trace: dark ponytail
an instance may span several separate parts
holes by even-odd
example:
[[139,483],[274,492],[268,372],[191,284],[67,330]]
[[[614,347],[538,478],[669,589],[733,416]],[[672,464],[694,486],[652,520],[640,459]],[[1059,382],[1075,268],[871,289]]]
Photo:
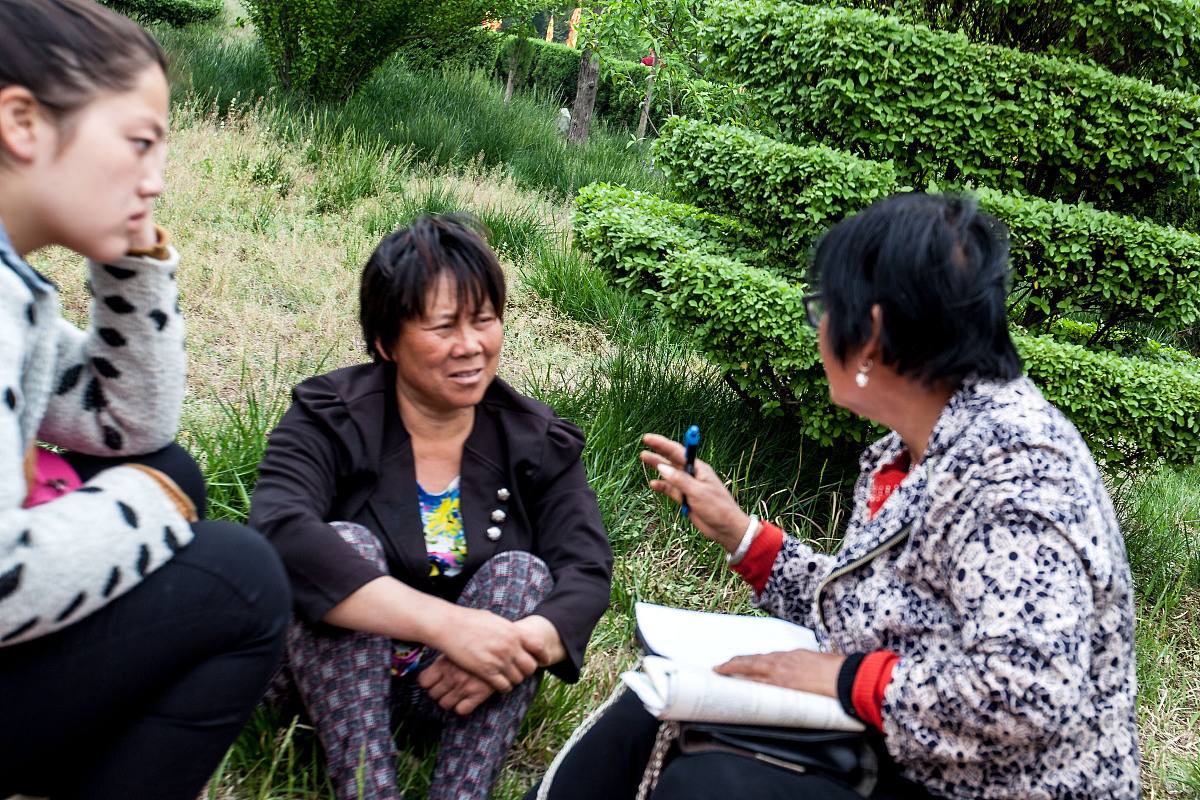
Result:
[[0,90],[14,84],[28,89],[51,116],[61,123],[101,93],[133,90],[144,69],[156,64],[165,70],[165,57],[159,44],[149,33],[131,20],[91,0],[0,0]]

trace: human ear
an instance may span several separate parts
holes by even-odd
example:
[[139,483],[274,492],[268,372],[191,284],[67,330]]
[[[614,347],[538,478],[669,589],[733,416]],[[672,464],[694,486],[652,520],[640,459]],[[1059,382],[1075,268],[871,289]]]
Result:
[[23,86],[11,85],[0,89],[0,143],[6,151],[20,161],[29,162],[34,159],[39,141],[45,134],[45,121],[42,116],[39,104],[30,91]]
[[882,351],[881,338],[883,319],[883,313],[881,305],[877,303],[871,306],[871,334],[862,347],[862,352],[865,357],[880,361]]
[[383,343],[380,337],[376,336],[374,340],[374,348],[379,357],[386,361],[391,362],[394,360]]

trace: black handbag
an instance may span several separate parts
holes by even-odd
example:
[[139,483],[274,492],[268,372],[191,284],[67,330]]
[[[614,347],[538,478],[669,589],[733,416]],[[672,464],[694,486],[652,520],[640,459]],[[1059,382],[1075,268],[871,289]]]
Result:
[[723,752],[736,754],[799,773],[816,773],[840,780],[848,785],[861,796],[868,797],[877,783],[879,771],[879,758],[872,744],[862,732],[696,722],[681,722],[679,726],[677,745],[681,754]]

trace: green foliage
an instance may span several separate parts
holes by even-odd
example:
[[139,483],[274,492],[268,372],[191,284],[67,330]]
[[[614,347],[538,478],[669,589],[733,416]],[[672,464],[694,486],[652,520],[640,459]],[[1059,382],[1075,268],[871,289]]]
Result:
[[103,4],[144,24],[165,23],[174,27],[181,27],[194,23],[216,20],[222,13],[224,6],[223,0],[98,0]]
[[786,274],[802,277],[805,255],[811,242],[832,223],[897,190],[897,178],[890,164],[870,161],[821,145],[802,147],[786,144],[737,126],[711,126],[698,121],[676,118],[669,120],[652,147],[655,163],[682,198],[692,204],[751,221],[761,228],[765,244],[797,269],[783,268]]
[[[801,299],[808,288],[780,277],[747,250],[756,237],[743,223],[606,184],[586,187],[578,196],[574,220],[576,243],[622,285],[641,292],[642,301],[666,317],[675,329],[686,333],[740,391],[766,414],[785,413],[793,417],[805,436],[827,445],[839,440],[862,442],[879,431],[868,422],[830,404],[814,331],[807,325]],[[1200,452],[1200,376],[1195,369],[1096,352],[1049,336],[1014,335],[1030,375],[1048,398],[1074,421],[1100,461],[1117,466],[1144,459],[1191,464]],[[707,237],[688,224],[690,218],[718,233]]]
[[919,187],[934,179],[942,186],[970,182],[1042,197],[1092,201],[1104,207],[1123,209],[1161,192],[1194,188],[1200,178],[1200,99],[1091,66],[971,42],[964,36],[905,24],[861,10],[722,0],[714,3],[706,37],[711,58],[735,81],[745,83],[787,138],[828,143],[874,160],[892,159],[903,182]]
[[216,420],[190,418],[185,428],[185,436],[191,451],[197,457],[206,476],[210,519],[223,519],[244,523],[249,513],[251,497],[258,475],[258,466],[266,447],[268,434],[285,411],[290,399],[285,388],[295,375],[314,374],[320,369],[320,364],[310,373],[305,365],[296,365],[281,372],[277,362],[275,372],[264,381],[256,381],[244,367],[239,394],[240,403],[228,402],[216,397]]
[[1100,352],[1107,352],[1136,357],[1143,360],[1171,365],[1194,371],[1200,367],[1197,357],[1188,352],[1132,331],[1122,329],[1111,331],[1105,338],[1102,346],[1095,344],[1100,326],[1093,322],[1087,322],[1074,319],[1055,319],[1044,326],[1044,331],[1058,341],[1079,345]]
[[1129,75],[1173,88],[1195,92],[1200,74],[1200,17],[1193,0],[1140,0],[1134,3],[1121,3],[1108,0],[1076,0],[1060,3],[1047,3],[1042,0],[916,0],[893,3],[888,0],[854,0],[841,4],[867,8],[939,29],[965,33],[971,40],[1031,52],[1041,52],[1097,62],[1116,73]]
[[815,333],[807,323],[801,297],[807,290],[803,284],[792,284],[753,261],[756,232],[740,222],[615,186],[598,184],[580,190],[573,219],[576,245],[646,305],[665,318],[721,369],[742,395],[768,415],[786,412],[795,419],[805,436],[828,446],[839,440],[865,441],[873,429],[870,423],[828,403],[828,388],[817,350]]
[[[1092,208],[1017,196],[986,189],[976,192],[982,208],[1005,222],[1011,233],[1014,279],[1013,306],[1020,307],[1023,324],[1033,327],[1059,317],[1088,313],[1100,317],[1089,341],[1095,343],[1117,334],[1116,327],[1140,319],[1177,330],[1200,322],[1200,236]],[[745,129],[672,119],[652,148],[658,165],[683,201],[754,222],[778,261],[778,272],[801,278],[807,249],[830,224],[865,207],[873,200],[903,189],[889,162],[870,162],[824,146],[803,147],[785,144]]]
[[1029,374],[1048,399],[1069,417],[1087,440],[1097,460],[1122,468],[1135,462],[1162,459],[1176,467],[1195,463],[1200,455],[1200,375],[1193,369],[1092,351],[1081,346],[1064,343],[1047,336],[1013,336]]
[[1091,341],[1101,341],[1120,324],[1142,319],[1176,330],[1200,322],[1200,236],[1087,207],[1002,194],[992,190],[979,190],[981,207],[1001,219],[1011,231],[1014,278],[1013,303],[1027,302],[1023,317],[1027,323],[1084,312],[1098,315],[1101,321]]
[[[702,119],[752,121],[758,117],[749,107],[747,98],[731,87],[700,80],[687,80],[668,76],[656,82],[650,119],[657,126],[672,114]],[[638,62],[609,60],[602,63],[594,113],[612,125],[621,125],[632,128],[637,124],[650,68]],[[518,74],[517,89],[532,89],[555,97],[559,103],[568,104],[574,99],[580,67],[581,50],[529,38],[529,65]],[[503,79],[507,76],[510,49],[515,38],[510,36],[500,48],[495,63],[495,73]]]
[[[157,31],[181,79],[172,89],[177,101],[190,91],[192,105],[226,115],[233,109],[260,104],[271,114],[270,129],[285,140],[305,142],[311,163],[322,165],[331,175],[322,179],[328,209],[337,210],[374,191],[373,187],[390,180],[389,173],[370,178],[370,162],[348,153],[342,145],[348,133],[355,147],[373,147],[376,139],[383,145],[376,153],[391,153],[391,165],[402,153],[409,163],[434,168],[498,170],[511,175],[520,186],[540,188],[560,197],[571,197],[580,186],[599,180],[616,181],[645,191],[662,191],[663,182],[644,167],[645,152],[602,124],[593,125],[591,146],[585,150],[565,146],[555,127],[554,113],[535,95],[518,95],[505,105],[502,90],[485,74],[454,71],[412,72],[396,61],[384,66],[346,102],[326,104],[272,90],[270,73],[260,42],[242,39],[217,41],[199,29]],[[340,174],[356,173],[344,182]]]
[[509,68],[515,66],[516,70],[515,82],[524,82],[530,74],[534,57],[534,49],[533,40],[527,36],[514,35],[503,38],[497,50],[497,55],[495,60],[497,72],[506,81]]
[[408,41],[400,46],[397,55],[407,68],[414,71],[455,70],[489,70],[496,59],[503,37],[495,32],[480,28],[438,38],[425,38]]
[[529,42],[533,47],[529,72],[528,83],[535,85],[540,90],[559,97],[566,103],[574,97],[580,68],[581,52],[565,45],[532,38]]
[[478,26],[484,18],[496,18],[524,5],[520,0],[338,0],[244,0],[248,12],[266,48],[272,66],[281,84],[319,99],[339,99],[347,97],[407,41],[446,37]]

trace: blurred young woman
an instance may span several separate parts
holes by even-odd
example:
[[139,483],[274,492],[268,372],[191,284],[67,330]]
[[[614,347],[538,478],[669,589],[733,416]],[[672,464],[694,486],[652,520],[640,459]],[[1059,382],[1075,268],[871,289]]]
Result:
[[[154,222],[154,201],[162,192],[168,93],[162,50],[144,29],[89,0],[0,0],[0,709],[0,798],[15,793],[67,798],[194,798],[248,717],[281,650],[290,594],[278,558],[263,538],[233,523],[203,522],[205,490],[198,467],[174,441],[184,389],[184,331],[173,278],[180,257]],[[25,262],[26,255],[49,245],[65,246],[89,258],[90,326],[82,331],[61,319],[56,287]],[[62,455],[37,446],[39,441],[63,447]]]

